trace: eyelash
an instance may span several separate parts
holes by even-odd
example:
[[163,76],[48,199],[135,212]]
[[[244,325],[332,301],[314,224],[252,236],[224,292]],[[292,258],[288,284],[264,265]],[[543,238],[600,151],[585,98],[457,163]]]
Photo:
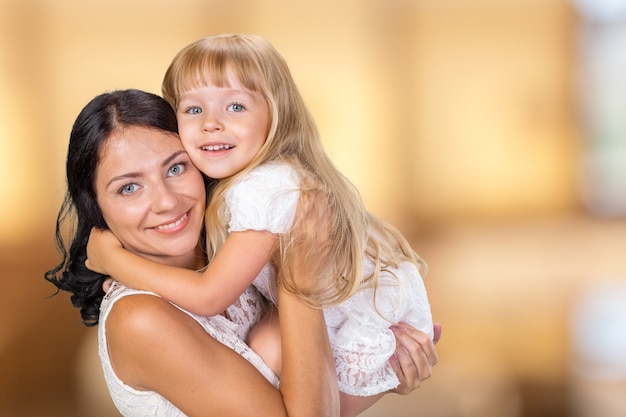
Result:
[[129,183],[125,184],[118,189],[118,194],[124,196],[132,194],[135,191],[131,192],[126,192],[126,188],[130,186],[137,186],[137,184],[135,183]]
[[227,107],[230,108],[236,107],[240,108],[240,110],[235,112],[239,112],[246,109],[246,107],[242,104],[237,102],[233,102]]
[[[168,176],[176,176],[180,175],[185,172],[188,166],[189,162],[187,161],[181,161],[173,164],[169,167],[168,172]],[[123,196],[127,196],[133,194],[135,190],[131,192],[125,192],[126,188],[130,186],[137,186],[137,184],[132,182],[123,185],[119,188],[117,193]],[[175,167],[179,166],[181,167],[181,172],[172,175],[171,170]]]
[[184,173],[188,165],[188,161],[181,161],[174,164],[168,169],[168,172],[169,174],[174,167],[180,166],[182,167],[182,171],[175,175],[179,175],[183,173]]
[[[202,108],[198,106],[190,106],[186,108],[185,107],[184,113],[191,114],[198,114],[203,112]],[[237,102],[233,102],[227,106],[227,109],[235,107],[238,107],[240,110],[234,112],[239,112],[245,110],[246,106],[241,103]],[[199,112],[196,111],[199,110]]]
[[[193,114],[198,114],[202,112],[202,110],[200,107],[196,106],[188,106],[190,107],[185,108],[184,113]],[[195,110],[200,110],[200,112],[198,113],[193,111]]]

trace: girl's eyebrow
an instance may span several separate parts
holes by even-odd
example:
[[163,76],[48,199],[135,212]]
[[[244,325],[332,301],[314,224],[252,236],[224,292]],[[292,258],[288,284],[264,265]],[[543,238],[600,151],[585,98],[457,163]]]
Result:
[[[139,172],[131,172],[127,173],[111,178],[106,185],[107,188],[113,183],[117,181],[132,178],[136,178],[142,174]],[[168,165],[181,154],[183,154],[186,152],[184,150],[180,150],[175,152],[167,158],[161,163],[161,166],[164,167]]]

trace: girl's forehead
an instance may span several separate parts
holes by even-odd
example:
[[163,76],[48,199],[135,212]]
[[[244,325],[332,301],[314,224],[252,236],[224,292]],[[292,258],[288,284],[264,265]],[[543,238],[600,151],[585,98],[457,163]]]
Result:
[[230,89],[239,89],[251,93],[261,92],[252,82],[246,83],[240,78],[238,74],[233,71],[228,70],[219,74],[213,73],[210,70],[206,69],[204,70],[200,70],[195,74],[188,77],[181,77],[178,84],[179,97],[192,90],[205,87],[216,87]]

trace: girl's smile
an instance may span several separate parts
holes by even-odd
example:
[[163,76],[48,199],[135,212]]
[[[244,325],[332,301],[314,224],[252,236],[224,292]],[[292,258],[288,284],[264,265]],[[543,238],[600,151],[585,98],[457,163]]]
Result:
[[196,167],[209,177],[219,179],[228,177],[238,173],[249,165],[265,143],[269,127],[269,107],[262,94],[245,89],[229,70],[227,77],[228,85],[221,87],[211,84],[186,91],[181,94],[177,115],[181,140],[185,149]]

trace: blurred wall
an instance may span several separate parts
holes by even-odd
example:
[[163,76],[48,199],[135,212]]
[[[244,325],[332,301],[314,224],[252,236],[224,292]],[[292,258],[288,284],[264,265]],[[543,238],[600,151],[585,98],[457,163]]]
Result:
[[[481,368],[491,350],[511,352],[510,367],[488,369],[491,385],[500,385],[500,375],[526,373],[532,379],[548,378],[552,386],[561,387],[565,363],[553,361],[565,354],[565,317],[573,278],[585,281],[560,263],[573,255],[561,248],[563,237],[573,250],[585,252],[584,271],[595,270],[594,260],[576,238],[605,235],[607,225],[597,234],[595,225],[584,222],[579,235],[568,220],[526,227],[533,218],[568,218],[580,216],[579,187],[580,134],[575,117],[575,13],[566,0],[369,0],[291,2],[286,0],[182,0],[175,2],[160,0],[0,0],[0,164],[6,174],[0,177],[0,258],[4,291],[0,292],[0,415],[41,415],[36,403],[46,404],[49,415],[82,415],[74,386],[84,379],[75,369],[92,349],[92,329],[81,328],[78,315],[64,295],[44,300],[52,291],[41,275],[58,261],[53,246],[54,220],[63,195],[64,160],[70,128],[78,112],[94,96],[106,90],[132,87],[159,93],[162,76],[172,57],[183,46],[203,36],[223,32],[255,32],[269,39],[287,60],[304,97],[317,122],[329,153],[343,172],[357,185],[371,211],[396,225],[416,241],[416,247],[430,262],[434,281],[429,282],[434,311],[450,331],[439,351],[454,358],[471,340],[473,325],[481,336],[471,350],[485,353],[480,361],[458,367],[442,364],[443,383],[457,391],[460,368],[468,381],[475,381],[474,368]],[[511,270],[532,296],[533,284],[552,283],[538,313],[527,323],[519,290],[506,280]],[[507,318],[549,344],[512,353],[512,331],[506,327]],[[517,380],[512,381],[512,415],[520,415]],[[539,255],[550,257],[548,265],[530,263],[519,254]],[[512,314],[497,317],[490,308],[511,307]],[[462,416],[469,412],[437,412],[434,404],[430,415]],[[453,226],[465,222],[478,222],[466,229]],[[607,273],[619,270],[611,259]],[[470,287],[475,300],[464,297]]]
[[[177,49],[202,36],[222,32],[254,32],[266,36],[284,54],[318,123],[330,153],[345,173],[358,185],[371,209],[384,217],[407,215],[428,218],[452,215],[517,214],[566,209],[576,205],[574,178],[576,147],[572,139],[570,99],[571,17],[563,0],[533,1],[380,0],[296,3],[277,0],[261,3],[243,0],[231,2],[183,0],[174,6],[166,1],[3,1],[0,25],[2,164],[9,172],[20,172],[19,182],[12,176],[0,180],[4,203],[0,209],[2,241],[28,240],[49,225],[62,191],[65,148],[73,119],[90,98],[106,90],[133,87],[159,93],[163,73]],[[27,201],[47,204],[22,204]]]

